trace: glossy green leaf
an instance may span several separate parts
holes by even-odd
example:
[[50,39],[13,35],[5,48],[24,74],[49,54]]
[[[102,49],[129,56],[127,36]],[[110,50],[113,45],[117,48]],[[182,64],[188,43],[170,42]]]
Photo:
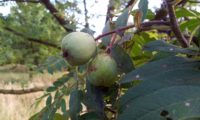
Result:
[[61,92],[60,91],[56,91],[55,95],[54,96],[54,100],[58,99],[61,95]]
[[49,57],[46,61],[45,64],[43,64],[40,68],[41,72],[42,71],[47,69],[50,74],[53,74],[54,72],[63,70],[68,68],[69,64],[68,66],[68,63],[64,60],[65,59],[60,56],[53,56]]
[[[52,108],[47,111],[49,112],[46,112],[48,117],[47,116],[48,120],[53,120],[53,117],[54,119],[56,114],[57,108],[56,107],[52,107]],[[46,117],[45,118],[46,120]]]
[[130,81],[138,79],[145,80],[138,85],[130,89],[120,98],[119,103],[119,108],[121,115],[119,116],[119,120],[146,120],[161,119],[165,119],[161,116],[161,112],[164,110],[168,111],[171,115],[172,119],[180,119],[184,118],[197,117],[200,112],[199,107],[195,107],[200,99],[200,94],[196,91],[200,91],[200,72],[199,68],[200,64],[199,61],[196,61],[184,58],[178,57],[172,56],[174,57],[165,58],[157,61],[151,62],[139,68],[132,72],[127,76],[126,75],[124,80],[130,80]]
[[55,104],[56,112],[61,106],[62,100],[61,95],[59,98],[55,100]]
[[47,88],[46,91],[48,92],[52,92],[57,90],[57,87],[53,86],[51,86]]
[[192,12],[192,11],[185,8],[181,8],[183,7],[176,9],[176,16],[177,18],[184,17],[195,17],[195,13]]
[[80,31],[83,32],[87,33],[93,36],[95,32],[96,31],[91,30],[93,29],[88,28],[84,28]]
[[200,116],[196,117],[192,117],[184,120],[200,120]]
[[146,44],[143,48],[144,50],[151,51],[159,51],[173,53],[177,53],[175,54],[180,53],[190,55],[197,55],[200,53],[198,52],[200,51],[196,50],[197,51],[186,48],[181,48],[177,46],[170,44],[162,40],[155,40],[157,41],[153,41]]
[[97,114],[99,115],[97,116],[102,116],[104,109],[104,104],[102,92],[100,88],[94,86],[88,82],[88,79],[86,82],[86,87],[87,93],[84,94],[83,102],[86,107],[87,105],[87,109],[92,110]]
[[148,9],[148,0],[140,0],[139,4],[138,5],[139,10],[142,12],[142,21],[144,21],[146,17]]
[[111,55],[115,60],[117,63],[119,69],[121,73],[127,73],[133,70],[134,68],[133,62],[132,61],[130,57],[120,46],[116,45],[112,47],[111,51]]
[[[166,72],[163,72],[158,75],[156,75],[152,74],[147,80],[143,81],[137,86],[128,90],[128,91],[124,96],[120,98],[120,109],[122,109],[126,106],[125,105],[129,103],[129,101],[136,99],[138,97],[143,96],[147,94],[150,94],[160,89],[174,86],[189,85],[195,85],[199,86],[200,82],[200,81],[196,81],[198,80],[200,76],[199,71],[191,68],[192,69],[184,69],[170,70],[172,71],[167,70]],[[136,91],[138,92],[133,92]]]
[[59,87],[63,85],[70,80],[70,78],[74,77],[73,76],[73,73],[69,73],[65,75],[64,75],[53,83],[53,84],[55,87]]
[[167,71],[174,71],[182,69],[182,70],[186,69],[191,69],[197,67],[199,63],[189,59],[178,57],[172,56],[167,58],[161,59],[157,61],[150,62],[130,72],[123,77],[120,82],[121,84],[126,83],[132,82],[134,80],[147,80],[152,77],[163,73]]
[[128,21],[129,15],[129,9],[127,9],[129,8],[125,9],[123,13],[117,18],[116,23],[116,29],[122,27],[126,26]]
[[76,31],[76,27],[77,29],[76,25],[69,24],[65,24],[64,27],[68,29],[72,29],[72,31]]
[[196,27],[196,26],[200,25],[200,20],[198,19],[191,19],[188,21],[186,21],[180,24],[180,28],[182,32],[183,31],[187,29],[191,31],[193,31]]
[[[112,30],[113,29],[111,24],[110,21],[107,21],[103,29],[102,34],[106,33]],[[105,46],[109,45],[111,39],[111,35],[106,35],[108,36],[105,36],[100,39],[102,39],[102,43],[104,47]]]
[[67,112],[66,107],[66,103],[64,99],[62,99],[61,104],[61,109],[64,114],[68,113]]
[[47,96],[46,105],[47,106],[51,105],[52,100],[52,96],[50,94],[48,98]]
[[45,111],[46,107],[44,108],[30,117],[29,120],[37,120],[42,117],[40,116],[43,116],[43,112]]
[[35,100],[37,101],[31,106],[35,106],[35,108],[37,108],[45,97],[49,96],[49,93],[46,93]]
[[37,113],[35,114],[28,119],[30,120],[38,120],[39,118],[40,113]]
[[197,15],[195,16],[200,16],[200,12],[197,10],[193,9],[189,10]]
[[149,8],[146,15],[146,19],[150,19],[150,20],[154,18],[155,17],[155,13],[151,10]]
[[79,113],[82,109],[81,101],[82,97],[82,92],[79,90],[74,90],[70,93],[69,108],[70,116],[72,120],[78,120],[78,115]]
[[70,118],[69,117],[69,113],[66,108],[66,103],[64,99],[62,99],[61,102],[61,110],[63,114],[63,117],[66,119]]
[[130,41],[127,42],[127,44],[128,48],[126,48],[127,52],[130,56],[134,62],[134,64],[136,67],[141,65],[146,62],[150,60],[152,56],[153,56],[151,52],[145,51],[143,50],[143,46],[149,42],[155,40],[157,40],[158,36],[159,35],[155,32],[149,31],[147,32],[142,32],[139,34],[135,34]]
[[187,85],[184,85],[180,86],[174,86],[160,89],[147,95],[141,96],[131,101],[128,102],[131,103],[126,106],[127,107],[119,117],[118,120],[161,120],[165,117],[160,114],[164,111],[167,111],[169,117],[174,120],[185,119],[195,117],[199,117],[200,113],[200,103],[199,105],[200,99],[200,87],[198,86]]
[[165,52],[159,52],[161,51],[157,52],[151,60],[151,61],[155,61],[169,57],[177,55],[175,54],[177,53]]
[[[102,33],[106,33],[114,29],[115,27],[116,29],[126,26],[128,21],[129,15],[129,11],[130,11],[129,9],[125,9],[123,13],[118,17],[115,23],[115,24],[114,26],[111,22],[110,24],[110,21],[106,21],[108,22],[106,23]],[[105,46],[109,45],[111,39],[111,35],[110,35],[103,37],[102,40],[103,45]],[[121,35],[125,32],[120,32],[117,34]]]

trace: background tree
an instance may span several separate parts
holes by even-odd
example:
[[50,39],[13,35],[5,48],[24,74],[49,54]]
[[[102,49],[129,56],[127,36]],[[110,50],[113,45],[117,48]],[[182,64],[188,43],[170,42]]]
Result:
[[[66,33],[65,29],[57,22],[55,20],[51,13],[46,10],[44,5],[37,3],[17,2],[11,9],[11,13],[6,16],[1,16],[1,31],[2,36],[1,39],[2,43],[2,47],[10,50],[5,50],[8,52],[2,52],[3,59],[1,59],[1,64],[15,63],[26,64],[32,64],[37,66],[43,62],[49,55],[53,55],[58,54],[60,47],[60,40]],[[62,5],[59,1],[54,4],[59,7],[60,12],[55,14],[59,16],[63,19],[68,19],[70,22],[70,28],[75,29],[76,22],[73,14],[67,18],[63,18],[61,17],[67,16],[61,14],[76,13],[81,11],[76,8],[76,3],[68,2],[62,2]],[[62,6],[66,6],[65,8]]]

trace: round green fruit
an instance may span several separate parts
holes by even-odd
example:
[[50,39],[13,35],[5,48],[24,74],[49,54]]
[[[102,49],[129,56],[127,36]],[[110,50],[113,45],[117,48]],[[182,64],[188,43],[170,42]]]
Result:
[[109,55],[105,53],[101,53],[99,54],[98,54],[94,60],[89,64],[88,71],[88,76],[87,74],[88,79],[90,82],[92,84],[96,86],[109,87],[114,84],[114,83],[117,79],[117,65],[114,59]]
[[86,33],[80,32],[72,32],[64,37],[62,41],[61,46],[63,53],[63,57],[67,60],[69,64],[73,66],[82,65],[88,62],[94,54],[96,50],[96,44],[94,38],[90,35]]

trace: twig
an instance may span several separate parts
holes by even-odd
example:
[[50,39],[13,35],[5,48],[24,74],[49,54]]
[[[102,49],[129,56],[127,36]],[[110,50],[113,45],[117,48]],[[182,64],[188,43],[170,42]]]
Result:
[[189,44],[187,40],[181,32],[181,31],[178,24],[175,13],[174,6],[175,5],[171,4],[169,0],[166,0],[168,10],[171,26],[172,30],[177,38],[177,39],[181,45],[183,47],[185,48],[190,46],[189,45]]
[[0,94],[8,94],[19,95],[31,93],[43,91],[48,87],[44,86],[46,87],[42,86],[44,87],[38,87],[23,89],[17,89],[19,90],[15,89],[0,89]]
[[36,1],[32,0],[2,0],[4,1],[0,1],[1,2],[15,1],[16,2],[27,2],[36,3],[40,3],[44,4],[44,5],[56,19],[63,28],[68,32],[73,32],[74,30],[70,28],[66,27],[66,25],[70,24],[70,21],[66,20],[60,15],[58,15],[59,11],[55,8],[53,4],[51,4],[50,0],[40,0]]
[[[135,25],[133,24],[131,25],[130,25],[120,28],[117,29],[106,33],[104,33],[95,38],[96,41],[101,38],[111,34],[119,32],[124,31],[131,28],[135,27]],[[145,22],[141,24],[141,29],[147,27],[149,27],[155,25],[164,25],[169,26],[170,25],[169,22],[161,21],[148,21],[150,22]]]
[[116,30],[111,31],[106,33],[102,33],[104,34],[98,36],[98,37],[95,38],[95,40],[97,40],[108,35],[118,32],[127,30],[128,29],[135,27],[135,25],[128,25],[130,26],[123,27]]
[[63,28],[68,32],[72,32],[73,30],[69,28],[66,27],[67,24],[70,24],[70,21],[65,20],[62,16],[58,15],[59,12],[50,1],[51,0],[40,0],[40,2],[44,4],[44,5],[56,19]]
[[118,34],[114,34],[111,39],[110,46],[109,44],[110,48],[114,45],[117,35]]
[[129,1],[128,1],[127,5],[124,7],[127,8],[133,5],[138,1],[136,0],[131,0]]
[[4,29],[18,36],[28,40],[28,41],[37,43],[48,46],[53,48],[60,49],[58,50],[62,49],[57,45],[52,43],[46,42],[50,40],[40,40],[35,38],[31,38],[27,37],[21,33],[16,31],[16,30],[13,29],[8,27],[4,27]]
[[107,53],[110,53],[110,50],[114,44],[114,43],[116,39],[117,35],[116,33],[112,35],[110,44],[108,45],[106,49]]
[[87,13],[88,15],[87,5],[86,7],[87,3],[86,5],[86,0],[83,0],[84,5],[85,17],[85,28],[89,28],[88,16]]

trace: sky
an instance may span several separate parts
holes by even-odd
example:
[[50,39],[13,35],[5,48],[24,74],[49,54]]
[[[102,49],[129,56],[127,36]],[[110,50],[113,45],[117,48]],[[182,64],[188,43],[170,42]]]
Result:
[[[107,11],[108,1],[110,0],[88,0],[86,1],[87,3],[88,15],[92,16],[89,20],[90,25],[91,29],[95,31],[96,32],[95,35],[96,36],[100,34],[101,34],[102,30],[104,26],[106,13]],[[159,7],[161,2],[163,1],[161,0],[149,0],[149,8],[150,8],[154,9]],[[0,5],[0,14],[1,12],[4,16],[5,15],[9,14],[10,10],[10,6],[9,5],[5,7],[1,7]],[[84,15],[79,15],[77,19],[78,19],[80,23],[84,23]],[[84,8],[83,4],[79,4],[78,6],[82,11]],[[137,8],[137,5],[135,5],[135,8]],[[78,0],[81,1],[83,0]]]
[[[101,33],[104,26],[105,20],[105,16],[107,11],[108,1],[110,0],[88,0],[86,1],[91,1],[87,3],[87,8],[89,12],[89,14],[94,14],[99,15],[100,13],[100,16],[99,17],[95,17],[94,15],[94,17],[90,19],[89,24],[90,22],[90,25],[94,25],[96,27],[92,27],[92,26],[91,27],[95,32],[96,30],[96,32],[95,36],[99,35]],[[163,0],[148,0],[150,1],[149,4],[149,8],[155,9],[153,8],[159,8],[162,1]],[[134,8],[136,9],[137,7],[137,3]],[[94,1],[96,1],[98,2],[94,4]],[[83,8],[81,8],[82,6],[83,7],[83,5],[81,5],[80,8],[83,9]],[[82,20],[84,20],[83,18]]]

